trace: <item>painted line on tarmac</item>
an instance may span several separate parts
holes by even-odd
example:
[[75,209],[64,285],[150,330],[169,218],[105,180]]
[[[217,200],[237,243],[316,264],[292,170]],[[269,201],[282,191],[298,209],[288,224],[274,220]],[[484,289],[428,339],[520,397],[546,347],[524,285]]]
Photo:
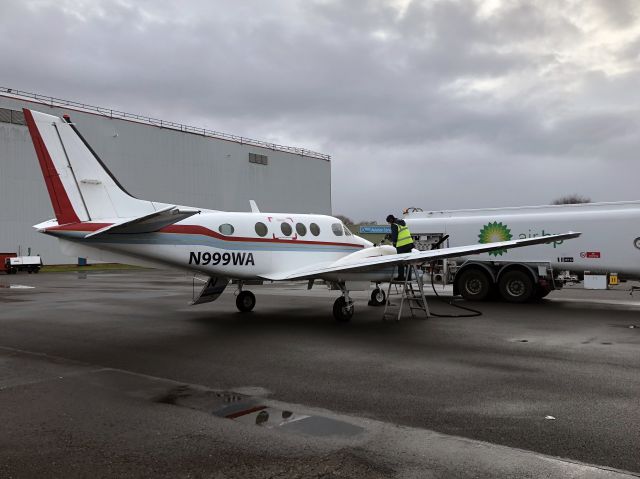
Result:
[[567,298],[551,298],[547,300],[555,303],[562,302],[583,303],[610,305],[628,306],[635,307],[640,307],[640,301],[619,300],[599,299],[589,299]]

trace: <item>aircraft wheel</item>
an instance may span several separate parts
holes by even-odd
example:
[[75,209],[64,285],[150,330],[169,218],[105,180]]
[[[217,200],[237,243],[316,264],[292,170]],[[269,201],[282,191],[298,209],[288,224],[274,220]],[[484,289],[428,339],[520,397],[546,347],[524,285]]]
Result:
[[236,298],[236,305],[239,311],[244,312],[248,312],[252,311],[256,303],[256,299],[254,294],[250,291],[241,291]]
[[353,303],[348,304],[343,296],[337,298],[333,306],[333,314],[335,319],[340,322],[349,322],[354,312],[354,307]]
[[381,306],[385,304],[386,297],[386,293],[380,288],[376,288],[372,291],[369,304],[373,306]]
[[506,273],[499,279],[499,291],[502,298],[508,302],[517,303],[523,303],[528,301],[532,298],[534,291],[534,286],[531,278],[525,271],[514,270]]

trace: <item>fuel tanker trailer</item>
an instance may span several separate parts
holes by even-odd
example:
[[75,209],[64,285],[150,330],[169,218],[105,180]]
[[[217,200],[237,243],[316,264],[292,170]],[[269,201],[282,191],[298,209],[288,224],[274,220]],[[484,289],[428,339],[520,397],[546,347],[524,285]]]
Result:
[[559,241],[530,247],[525,249],[499,250],[468,258],[461,258],[438,265],[436,280],[454,284],[454,292],[469,300],[481,300],[498,296],[510,302],[524,302],[536,298],[540,298],[569,281],[582,281],[586,276],[605,275],[612,279],[640,279],[640,201],[595,203],[439,211],[424,211],[419,208],[407,208],[404,218],[419,249],[429,249],[439,244],[451,247],[473,243],[488,243],[523,238],[539,237],[570,230],[583,233],[580,237],[567,242]]

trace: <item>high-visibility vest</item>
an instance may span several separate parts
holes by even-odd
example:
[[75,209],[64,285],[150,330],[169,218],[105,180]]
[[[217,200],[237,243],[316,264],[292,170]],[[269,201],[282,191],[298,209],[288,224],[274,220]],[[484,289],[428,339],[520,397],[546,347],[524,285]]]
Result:
[[413,243],[413,239],[409,230],[407,226],[403,226],[397,223],[398,230],[398,234],[396,244],[396,248],[407,245]]

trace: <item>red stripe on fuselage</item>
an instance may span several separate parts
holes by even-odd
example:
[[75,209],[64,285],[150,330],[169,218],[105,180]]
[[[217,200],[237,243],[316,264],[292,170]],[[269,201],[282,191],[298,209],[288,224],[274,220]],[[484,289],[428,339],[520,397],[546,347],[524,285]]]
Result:
[[198,234],[213,237],[221,240],[233,242],[248,242],[275,243],[287,243],[323,245],[338,246],[363,247],[359,244],[335,242],[309,241],[295,239],[288,240],[267,238],[239,237],[225,236],[200,225],[171,225],[163,228],[158,232],[165,233],[192,234]]
[[31,111],[27,109],[23,109],[25,118],[46,184],[54,211],[59,224],[77,223],[80,221],[73,207],[53,162],[37,127]]
[[[364,245],[349,243],[315,241],[274,239],[266,238],[238,237],[224,236],[203,226],[197,225],[169,225],[157,231],[157,233],[184,234],[208,236],[225,241],[234,242],[252,242],[269,243],[292,244],[327,245],[328,246],[342,246],[358,248],[362,248]],[[111,225],[111,223],[90,223],[84,222],[82,223],[70,224],[48,228],[44,231],[50,232],[61,231],[73,231],[92,232]],[[111,235],[116,236],[117,232]]]

